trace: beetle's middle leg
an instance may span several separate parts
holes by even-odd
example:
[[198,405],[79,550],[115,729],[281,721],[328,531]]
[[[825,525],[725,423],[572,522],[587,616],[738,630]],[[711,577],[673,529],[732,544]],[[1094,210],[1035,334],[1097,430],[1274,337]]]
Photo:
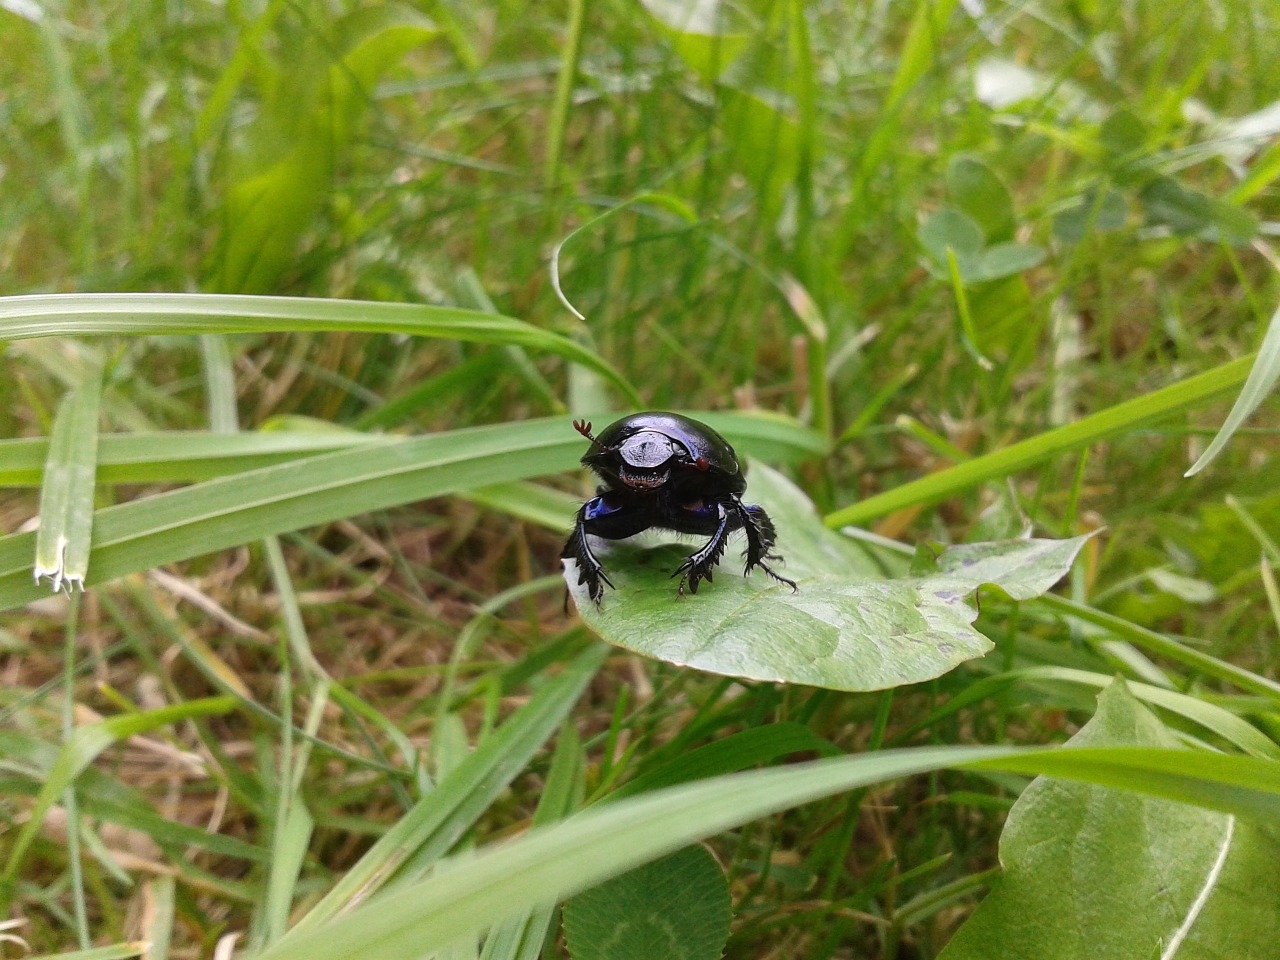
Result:
[[683,596],[686,581],[691,592],[696,594],[700,581],[704,579],[711,583],[714,568],[719,562],[724,551],[731,528],[730,515],[724,504],[706,504],[701,511],[704,515],[714,509],[713,520],[715,527],[710,540],[699,550],[685,560],[672,576],[681,575],[681,579],[678,589],[678,595]]

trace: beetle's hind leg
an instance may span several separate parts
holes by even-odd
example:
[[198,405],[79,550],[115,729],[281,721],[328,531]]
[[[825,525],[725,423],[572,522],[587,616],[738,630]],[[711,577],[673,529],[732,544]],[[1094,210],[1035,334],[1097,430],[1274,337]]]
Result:
[[794,593],[799,589],[795,581],[778,574],[766,561],[767,559],[782,560],[781,556],[772,551],[776,541],[776,529],[766,511],[760,506],[743,504],[740,498],[735,496],[732,501],[732,508],[746,535],[747,545],[744,555],[745,564],[744,575],[749,575],[757,565],[775,580],[791,587]]

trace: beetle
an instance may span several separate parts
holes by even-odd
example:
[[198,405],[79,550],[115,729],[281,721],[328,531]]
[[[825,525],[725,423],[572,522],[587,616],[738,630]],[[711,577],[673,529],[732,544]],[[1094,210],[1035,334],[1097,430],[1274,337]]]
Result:
[[797,590],[796,583],[773,570],[765,560],[782,560],[773,550],[777,530],[764,508],[741,501],[747,485],[734,449],[719,433],[703,423],[675,413],[650,411],[624,416],[593,436],[591,422],[574,420],[574,428],[592,443],[580,462],[603,480],[595,496],[581,507],[560,557],[577,561],[578,584],[586,583],[591,599],[599,606],[606,586],[615,587],[589,545],[588,535],[620,541],[652,528],[711,537],[704,546],[688,557],[672,575],[681,577],[677,593],[683,598],[686,586],[695,595],[702,580],[710,582],[732,532],[742,529],[746,537],[744,576],[758,566],[775,580]]

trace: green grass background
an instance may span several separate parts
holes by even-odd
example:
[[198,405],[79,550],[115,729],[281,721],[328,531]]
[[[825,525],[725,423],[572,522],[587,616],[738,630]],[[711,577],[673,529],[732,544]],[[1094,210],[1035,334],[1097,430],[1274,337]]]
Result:
[[[231,931],[258,950],[360,876],[352,867],[390,829],[412,837],[409,876],[442,855],[507,837],[647,776],[654,786],[799,756],[900,746],[1059,743],[1093,711],[1093,690],[1060,671],[1127,675],[1246,717],[1275,738],[1280,514],[1274,409],[1264,406],[1202,475],[1182,477],[1226,415],[1280,298],[1280,16],[1268,0],[1201,3],[987,2],[528,3],[109,0],[0,8],[0,294],[129,293],[266,294],[424,305],[434,310],[299,307],[293,320],[249,324],[234,304],[196,324],[131,300],[85,337],[100,300],[6,301],[0,333],[0,596],[26,601],[42,453],[62,397],[103,368],[100,430],[146,436],[99,452],[98,527],[135,538],[102,553],[111,585],[0,612],[0,898],[36,953],[153,940],[157,957],[205,955]],[[1104,528],[1049,604],[982,604],[996,652],[929,685],[867,696],[733,682],[614,654],[587,684],[595,642],[562,608],[557,548],[584,478],[526,482],[571,467],[580,446],[569,420],[633,407],[779,411],[807,427],[744,428],[757,456],[786,466],[832,524],[857,523],[904,543],[977,541],[1034,529],[1058,537]],[[983,888],[1004,812],[1025,782],[1007,774],[939,772],[894,785],[865,786],[718,835],[736,910],[727,956],[935,957]],[[231,512],[304,476],[349,485],[314,511]],[[417,436],[424,479],[380,480],[393,470],[369,432]],[[298,457],[315,459],[220,488],[190,487],[160,515],[143,497]],[[468,799],[437,823],[405,823],[449,782]],[[718,760],[676,776],[669,765],[694,750],[728,741]],[[77,786],[63,801],[40,787],[60,768]],[[118,724],[85,746],[73,731],[105,716]],[[1051,672],[992,684],[991,675],[1017,668]],[[196,524],[215,490],[224,513]]]

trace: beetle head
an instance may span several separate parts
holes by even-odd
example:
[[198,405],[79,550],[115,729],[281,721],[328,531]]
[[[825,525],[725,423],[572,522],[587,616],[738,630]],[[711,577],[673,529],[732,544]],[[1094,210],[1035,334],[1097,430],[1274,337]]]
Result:
[[622,483],[635,491],[644,491],[656,489],[666,483],[670,476],[672,463],[682,458],[687,460],[689,455],[682,445],[660,432],[649,430],[641,430],[626,439],[613,450],[617,458],[618,476]]

